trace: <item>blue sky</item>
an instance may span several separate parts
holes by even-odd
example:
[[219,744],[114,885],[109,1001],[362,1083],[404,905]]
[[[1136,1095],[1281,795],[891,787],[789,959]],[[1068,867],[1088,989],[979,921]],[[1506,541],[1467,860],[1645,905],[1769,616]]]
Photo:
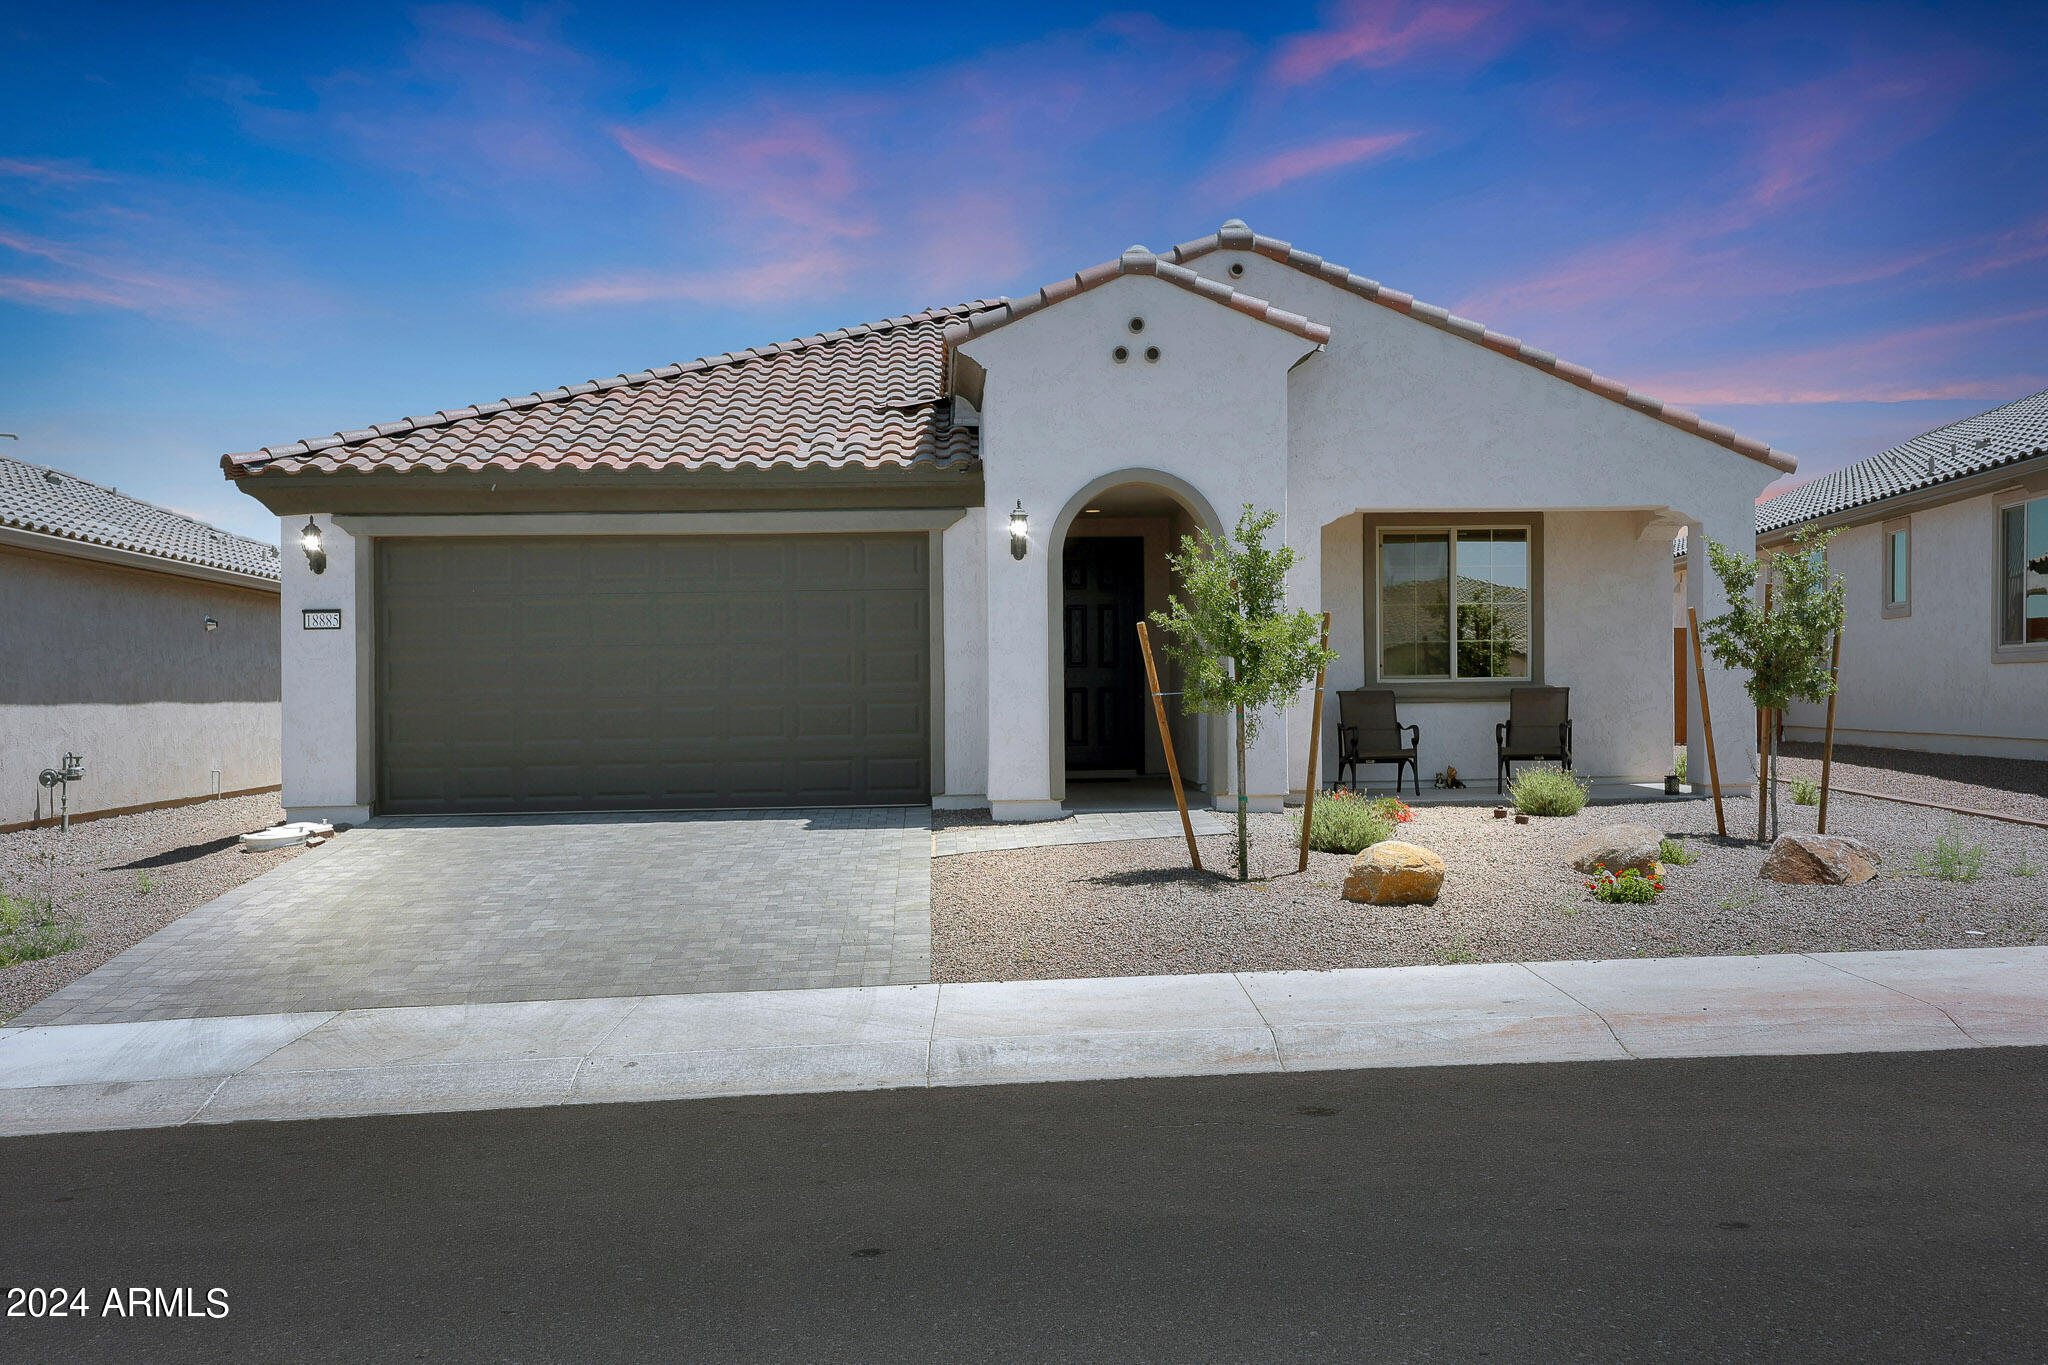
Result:
[[2048,87],[2039,78],[2048,7],[1699,5],[1359,2],[1124,10],[971,6],[4,6],[0,17],[0,429],[21,434],[3,448],[271,540],[277,525],[219,477],[219,455],[972,298],[1025,291],[1140,242],[1162,248],[1239,215],[1263,230],[1798,454],[1804,478],[2048,384]]

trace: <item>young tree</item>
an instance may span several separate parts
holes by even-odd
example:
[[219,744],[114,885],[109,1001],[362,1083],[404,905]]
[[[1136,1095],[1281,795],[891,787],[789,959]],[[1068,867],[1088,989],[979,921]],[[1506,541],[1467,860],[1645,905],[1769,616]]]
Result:
[[[1769,714],[1794,701],[1823,702],[1835,689],[1829,666],[1831,640],[1844,620],[1844,585],[1827,567],[1826,547],[1834,534],[1808,528],[1796,533],[1793,548],[1768,561],[1768,571],[1774,584],[1769,611],[1759,604],[1756,583],[1764,564],[1708,540],[1708,556],[1730,603],[1728,612],[1707,622],[1703,632],[1709,650],[1722,665],[1747,671],[1746,689],[1756,707]],[[1769,839],[1779,833],[1778,795],[1774,778],[1777,760],[1776,725],[1767,723],[1764,768],[1758,775],[1760,785],[1768,785]],[[1760,791],[1758,805],[1758,839],[1765,839],[1765,802]]]
[[1239,881],[1248,880],[1248,812],[1245,754],[1262,728],[1263,710],[1284,704],[1305,687],[1334,655],[1320,644],[1320,618],[1307,610],[1284,610],[1284,581],[1297,556],[1287,546],[1268,548],[1264,537],[1278,519],[1276,511],[1257,512],[1246,503],[1234,532],[1220,541],[1203,530],[1198,537],[1183,537],[1179,551],[1168,559],[1185,595],[1169,597],[1169,610],[1150,617],[1163,634],[1166,653],[1183,669],[1183,708],[1197,714],[1234,714],[1238,804],[1237,851]]

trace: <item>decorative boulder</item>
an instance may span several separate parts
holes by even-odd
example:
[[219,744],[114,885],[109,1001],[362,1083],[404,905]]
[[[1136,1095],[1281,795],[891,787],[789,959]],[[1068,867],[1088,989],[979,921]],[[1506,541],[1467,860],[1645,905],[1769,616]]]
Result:
[[1791,884],[1852,885],[1866,881],[1875,875],[1880,856],[1867,845],[1853,838],[1810,834],[1783,834],[1774,842],[1760,870],[1760,878]]
[[1405,842],[1391,840],[1377,843],[1360,852],[1351,865],[1341,894],[1349,901],[1375,905],[1430,904],[1438,898],[1445,874],[1445,865],[1440,857],[1428,849]]
[[1663,833],[1641,824],[1623,823],[1598,827],[1575,842],[1566,855],[1571,866],[1581,873],[1591,875],[1599,865],[1616,874],[1632,869],[1646,875],[1662,873],[1659,856]]

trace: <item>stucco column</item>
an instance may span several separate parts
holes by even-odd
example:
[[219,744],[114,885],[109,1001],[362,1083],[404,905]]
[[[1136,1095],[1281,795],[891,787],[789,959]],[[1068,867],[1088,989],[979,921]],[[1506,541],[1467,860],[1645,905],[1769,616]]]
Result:
[[[326,560],[323,572],[315,574],[300,543],[305,518],[281,519],[280,679],[282,698],[282,799],[289,819],[358,823],[369,818],[374,797],[372,631],[370,585],[373,569],[370,540],[353,537],[324,516],[315,516]],[[304,611],[338,610],[342,613],[339,629],[305,629]]]
[[[1287,542],[1297,559],[1288,577],[1285,608],[1320,613],[1331,606],[1324,579],[1326,532],[1338,529],[1319,526],[1310,515],[1289,516]],[[1312,744],[1327,741],[1312,734],[1314,690],[1312,682],[1298,693],[1286,716],[1284,765],[1279,788],[1291,802],[1300,803],[1304,797],[1308,755]],[[1333,709],[1326,707],[1324,735],[1332,733],[1335,722]],[[1318,781],[1327,770],[1328,748],[1318,761]],[[1331,626],[1333,643],[1339,625],[1333,610]],[[1262,790],[1256,780],[1251,784],[1254,794]]]
[[1052,519],[1046,512],[1032,528],[1025,557],[1019,561],[1011,553],[1008,520],[999,490],[990,489],[987,504],[996,511],[985,519],[983,536],[987,614],[988,797],[992,814],[996,820],[1047,820],[1061,817],[1060,796],[1052,790],[1051,755],[1054,658],[1050,634],[1056,564],[1047,547]]
[[[1707,698],[1711,706],[1720,783],[1724,795],[1747,795],[1754,787],[1755,712],[1745,689],[1743,675],[1718,664],[1701,641],[1701,655],[1705,665]],[[1727,609],[1727,597],[1707,558],[1706,541],[1710,538],[1740,553],[1752,552],[1755,540],[1753,504],[1746,503],[1713,520],[1687,522],[1686,601],[1703,626]],[[1695,788],[1703,788],[1711,780],[1696,670],[1687,668],[1687,779]],[[1740,822],[1731,822],[1731,833],[1741,833]]]

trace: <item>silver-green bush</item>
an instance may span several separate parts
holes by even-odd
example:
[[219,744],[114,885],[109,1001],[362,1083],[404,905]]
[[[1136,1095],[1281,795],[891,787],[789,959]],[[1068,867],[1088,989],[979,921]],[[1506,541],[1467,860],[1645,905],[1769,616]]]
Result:
[[1319,797],[1315,802],[1309,839],[1310,847],[1318,851],[1353,854],[1391,837],[1394,823],[1378,800],[1355,793],[1341,792]]
[[1575,776],[1554,765],[1532,765],[1514,774],[1509,791],[1511,801],[1518,811],[1533,816],[1568,816],[1576,814],[1587,802],[1591,787]]

